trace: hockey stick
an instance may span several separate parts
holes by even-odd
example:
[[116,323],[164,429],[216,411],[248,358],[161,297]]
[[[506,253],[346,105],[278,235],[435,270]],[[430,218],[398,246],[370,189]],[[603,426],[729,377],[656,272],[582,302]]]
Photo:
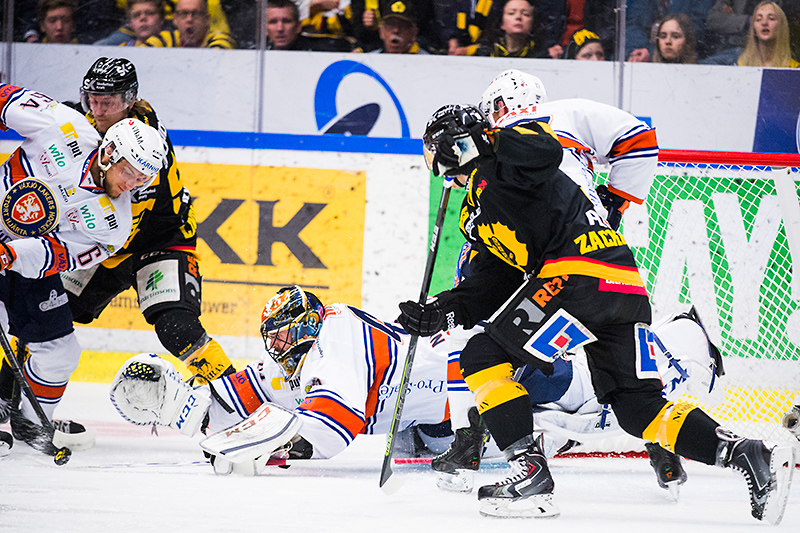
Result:
[[[394,444],[398,431],[399,424],[403,408],[412,365],[418,343],[419,335],[412,335],[410,341],[407,357],[403,369],[400,386],[394,412],[387,439],[387,443],[381,473],[379,486],[387,494],[394,494],[401,486],[396,477],[392,482],[387,484],[393,476],[391,464],[393,459]],[[422,306],[426,303],[432,279],[433,271],[451,188],[444,185],[440,200],[437,214],[431,238],[419,301]]]
[[[33,392],[30,385],[24,375],[22,368],[11,347],[5,332],[0,326],[0,344],[17,381],[33,407],[42,424],[42,428],[50,435],[55,435],[55,429],[40,405]],[[60,466],[66,464],[69,460],[71,456],[71,450],[66,447],[57,448],[52,442],[44,444],[43,448],[36,448],[45,453],[53,456],[55,464]]]

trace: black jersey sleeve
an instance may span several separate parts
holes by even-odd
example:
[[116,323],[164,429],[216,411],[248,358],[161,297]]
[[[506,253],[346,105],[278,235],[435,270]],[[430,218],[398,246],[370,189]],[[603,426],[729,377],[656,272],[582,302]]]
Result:
[[470,275],[463,280],[458,286],[450,291],[460,306],[462,312],[460,316],[464,318],[464,327],[468,329],[474,326],[482,320],[488,319],[513,293],[524,281],[524,273],[520,270],[503,261],[490,252],[482,244],[473,244],[477,252],[470,261]]
[[551,127],[547,123],[532,121],[506,128],[500,128],[493,131],[495,138],[495,149],[497,160],[503,164],[536,170],[555,170],[561,162],[563,154],[563,149]]

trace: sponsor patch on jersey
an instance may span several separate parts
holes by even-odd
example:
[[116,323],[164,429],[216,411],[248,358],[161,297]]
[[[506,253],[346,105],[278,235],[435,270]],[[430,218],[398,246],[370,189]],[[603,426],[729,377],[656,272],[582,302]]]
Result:
[[61,185],[57,185],[58,188],[65,203],[67,203],[70,201],[70,197],[76,193],[76,187],[72,187],[66,188]]
[[179,260],[169,259],[152,263],[140,269],[136,274],[140,308],[143,312],[148,308],[159,303],[180,301]]
[[82,158],[83,154],[78,141],[79,137],[74,127],[71,123],[67,123],[59,127],[62,133],[63,133],[66,144],[70,151],[70,154],[73,160],[77,160]]
[[65,214],[65,218],[72,230],[85,230],[89,232],[116,230],[119,226],[113,205],[107,196],[101,195],[83,204],[68,210]]
[[48,148],[40,154],[38,159],[40,164],[43,168],[48,177],[52,177],[58,174],[58,166],[54,159],[51,156]]
[[59,295],[55,289],[50,291],[48,299],[39,303],[39,308],[42,312],[46,312],[50,310],[55,309],[68,303],[68,296],[66,292],[60,295]]
[[54,193],[45,183],[33,178],[28,178],[18,182],[7,191],[2,200],[2,211],[0,215],[3,225],[8,232],[19,237],[34,237],[46,234],[55,227],[59,219],[59,209]]

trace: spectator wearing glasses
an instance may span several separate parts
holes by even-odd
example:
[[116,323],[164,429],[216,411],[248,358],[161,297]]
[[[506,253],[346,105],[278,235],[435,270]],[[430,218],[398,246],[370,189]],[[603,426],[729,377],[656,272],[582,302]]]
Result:
[[220,49],[232,49],[236,47],[234,39],[226,33],[211,30],[211,19],[209,13],[207,0],[179,0],[175,5],[173,22],[176,29],[163,31],[147,39],[143,44],[144,46],[157,47],[215,48]]

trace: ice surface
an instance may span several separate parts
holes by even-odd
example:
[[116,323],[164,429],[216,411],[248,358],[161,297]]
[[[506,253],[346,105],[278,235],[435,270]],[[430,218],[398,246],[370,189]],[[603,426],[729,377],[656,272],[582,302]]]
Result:
[[[590,533],[663,531],[677,533],[753,531],[768,526],[751,518],[745,481],[732,472],[690,462],[685,465],[690,480],[683,486],[679,503],[670,502],[667,492],[659,487],[646,459],[558,459],[550,462],[556,484],[555,501],[562,513],[559,518],[498,520],[480,517],[475,494],[450,494],[436,489],[434,473],[421,467],[399,466],[394,469],[405,483],[398,493],[388,497],[377,487],[385,441],[383,436],[359,436],[350,448],[333,460],[296,462],[288,469],[272,467],[258,477],[215,476],[194,441],[164,427],[154,437],[148,428],[134,426],[120,419],[108,399],[106,384],[71,383],[56,417],[75,419],[97,429],[97,444],[91,451],[75,452],[67,465],[57,468],[49,458],[17,442],[8,457],[0,460],[0,531],[37,532],[101,531],[106,532],[256,532],[276,533],[308,531],[331,532],[504,532]],[[783,522],[774,530],[800,532],[800,481],[793,485]],[[503,468],[491,465],[476,475],[476,486],[506,477]]]

